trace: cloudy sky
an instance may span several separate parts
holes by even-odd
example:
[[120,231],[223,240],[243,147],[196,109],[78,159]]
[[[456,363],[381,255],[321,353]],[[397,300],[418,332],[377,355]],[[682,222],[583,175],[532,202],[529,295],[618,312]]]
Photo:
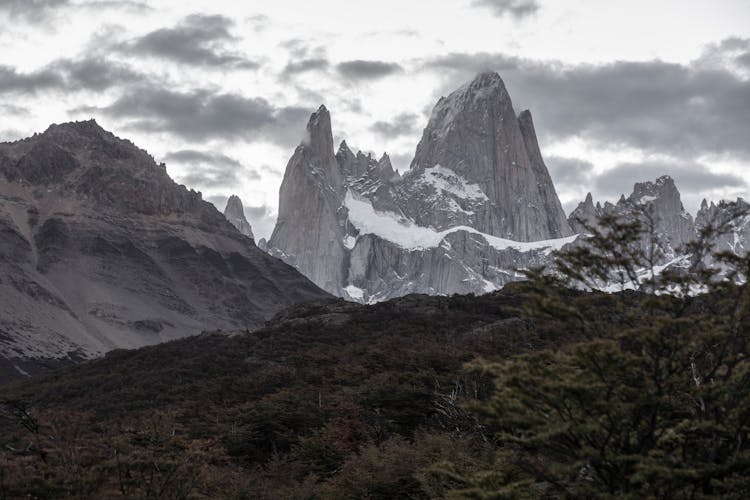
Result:
[[270,235],[275,218],[279,187],[286,162],[301,138],[308,115],[324,102],[332,114],[335,140],[378,155],[387,150],[398,169],[407,169],[434,102],[483,70],[496,70],[503,76],[517,111],[530,108],[546,160],[566,210],[570,210],[590,191],[600,200],[615,199],[637,182],[670,173],[675,178],[687,208],[694,213],[702,198],[750,198],[750,4],[745,0],[489,0],[272,1],[0,0],[0,141],[17,139],[45,129],[49,124],[92,117],[119,136],[129,138],[166,164],[170,174],[222,208],[228,195],[240,194],[257,237]]

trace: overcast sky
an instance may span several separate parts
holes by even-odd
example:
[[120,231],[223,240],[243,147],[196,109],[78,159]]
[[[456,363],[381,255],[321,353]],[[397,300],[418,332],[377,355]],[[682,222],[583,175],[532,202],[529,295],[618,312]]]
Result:
[[750,3],[746,0],[383,0],[365,2],[336,0],[212,1],[0,0],[0,141],[17,139],[45,129],[49,124],[93,117],[105,128],[149,151],[176,180],[198,190],[222,210],[229,194],[239,194],[257,237],[269,236],[275,220],[279,187],[286,163],[300,139],[310,113],[325,103],[331,112],[336,143],[345,138],[351,147],[390,155],[396,168],[407,169],[434,102],[483,70],[497,70],[504,79],[517,111],[531,109],[544,156],[567,212],[591,190],[596,200],[611,200],[631,191],[634,182],[669,174],[675,178],[687,209],[694,213],[701,199],[750,197]]

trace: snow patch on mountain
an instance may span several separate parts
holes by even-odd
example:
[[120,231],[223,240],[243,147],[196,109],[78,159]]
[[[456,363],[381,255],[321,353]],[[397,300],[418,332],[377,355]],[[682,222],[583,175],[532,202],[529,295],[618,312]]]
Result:
[[421,250],[438,247],[448,235],[460,231],[464,231],[481,237],[494,248],[498,250],[514,249],[521,252],[542,251],[546,255],[576,240],[578,235],[563,238],[530,242],[522,242],[505,239],[483,233],[473,228],[466,226],[458,226],[442,231],[438,231],[433,228],[418,226],[411,220],[391,212],[380,212],[375,210],[370,202],[355,198],[352,192],[348,191],[345,200],[345,205],[348,210],[349,220],[354,227],[362,234],[372,234],[408,250]]
[[454,195],[462,199],[476,200],[481,201],[489,201],[489,199],[478,185],[470,182],[449,168],[444,167],[438,164],[433,167],[425,169],[421,177],[417,182],[420,184],[428,184],[434,187],[437,192],[446,192]]

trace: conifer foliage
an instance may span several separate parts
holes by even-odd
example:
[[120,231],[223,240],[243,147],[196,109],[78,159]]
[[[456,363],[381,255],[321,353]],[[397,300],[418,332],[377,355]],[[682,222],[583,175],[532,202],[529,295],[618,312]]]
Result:
[[[497,447],[495,467],[472,475],[459,491],[471,497],[594,497],[619,496],[634,498],[748,498],[750,494],[750,358],[750,257],[714,250],[710,244],[726,224],[717,224],[704,228],[700,238],[688,248],[694,258],[680,266],[656,274],[648,253],[638,242],[649,232],[641,217],[624,221],[609,217],[590,229],[589,244],[558,253],[556,276],[533,271],[527,288],[532,297],[525,314],[557,322],[559,332],[578,330],[584,340],[561,349],[532,352],[497,363],[475,363],[473,369],[493,374],[496,380],[496,392],[488,402],[475,405]],[[591,316],[604,301],[626,315],[625,324]],[[624,288],[641,289],[608,295],[595,292],[575,293],[570,289],[595,289],[613,280]],[[642,296],[635,307],[628,307],[628,296]],[[714,266],[706,268],[704,256],[713,253]]]

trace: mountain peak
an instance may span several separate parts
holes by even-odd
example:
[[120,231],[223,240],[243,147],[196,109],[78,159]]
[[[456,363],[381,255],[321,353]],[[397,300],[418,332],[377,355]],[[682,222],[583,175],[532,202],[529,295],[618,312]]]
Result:
[[251,226],[245,217],[243,204],[240,198],[235,195],[231,195],[228,200],[224,213],[224,215],[229,222],[242,234],[254,240],[254,237]]
[[327,108],[322,104],[318,110],[311,115],[307,125],[307,136],[303,144],[311,149],[313,154],[319,158],[327,158],[333,156],[333,140],[330,114]]
[[476,75],[469,85],[470,88],[479,88],[500,87],[505,88],[504,82],[501,77],[497,72],[493,71],[484,71]]

